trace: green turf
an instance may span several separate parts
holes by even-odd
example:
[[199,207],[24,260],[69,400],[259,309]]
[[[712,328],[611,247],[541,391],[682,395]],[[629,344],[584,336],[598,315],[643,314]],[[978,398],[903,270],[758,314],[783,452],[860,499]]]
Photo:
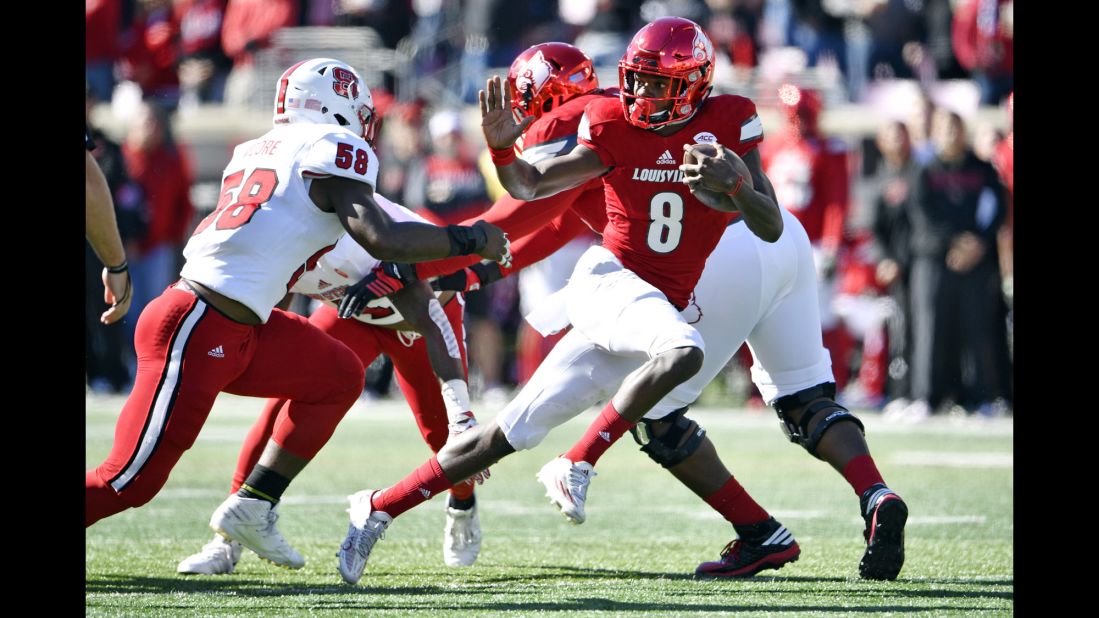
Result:
[[[628,436],[602,458],[589,492],[587,523],[572,527],[548,504],[533,476],[541,465],[566,448],[592,419],[591,410],[557,430],[533,451],[515,454],[493,468],[493,477],[478,492],[485,542],[475,567],[451,570],[442,563],[443,500],[436,499],[401,516],[374,550],[360,587],[345,586],[336,571],[334,553],[346,530],[346,493],[391,484],[429,456],[403,401],[356,405],[331,441],[287,491],[279,527],[308,562],[302,571],[280,570],[246,552],[232,576],[178,577],[175,564],[211,538],[206,522],[227,491],[239,444],[262,402],[222,394],[197,444],[185,455],[160,495],[147,505],[97,523],[86,532],[86,609],[89,616],[308,616],[319,615],[414,616],[593,615],[602,616],[823,615],[1009,615],[1013,613],[1012,421],[1004,420],[962,424],[939,419],[917,426],[888,425],[873,414],[863,414],[879,469],[910,506],[905,566],[897,582],[860,581],[856,570],[863,546],[857,498],[839,475],[784,439],[772,413],[706,409],[691,413],[706,427],[726,462],[754,497],[794,533],[802,548],[800,561],[746,580],[695,580],[691,575],[698,562],[716,559],[733,530],[701,501],[640,452]],[[95,466],[109,450],[121,398],[87,398],[87,465]]]

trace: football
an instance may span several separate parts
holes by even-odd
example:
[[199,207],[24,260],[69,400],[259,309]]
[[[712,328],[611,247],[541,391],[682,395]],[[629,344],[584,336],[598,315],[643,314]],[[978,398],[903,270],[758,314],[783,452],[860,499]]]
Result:
[[[726,148],[725,153],[726,158],[732,163],[734,170],[744,178],[744,184],[750,188],[754,188],[751,174],[747,167],[746,163],[734,152],[730,149]],[[698,161],[692,152],[695,151],[707,156],[715,156],[717,153],[717,148],[715,144],[706,143],[692,144],[692,150],[685,150],[683,156],[683,164],[693,164]]]

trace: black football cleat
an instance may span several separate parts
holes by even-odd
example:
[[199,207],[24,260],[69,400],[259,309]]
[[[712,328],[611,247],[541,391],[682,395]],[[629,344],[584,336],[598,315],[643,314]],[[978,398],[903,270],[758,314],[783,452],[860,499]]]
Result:
[[763,570],[780,568],[786,564],[797,560],[800,554],[800,548],[791,533],[772,516],[766,521],[748,526],[737,527],[738,537],[725,546],[718,561],[701,563],[696,569],[696,576],[705,577],[749,577]]
[[908,515],[908,510],[904,501],[895,493],[883,484],[876,484],[866,491],[860,499],[861,512],[866,524],[864,534],[867,544],[866,550],[860,562],[859,570],[861,578],[879,580],[896,580],[904,562],[904,529]]

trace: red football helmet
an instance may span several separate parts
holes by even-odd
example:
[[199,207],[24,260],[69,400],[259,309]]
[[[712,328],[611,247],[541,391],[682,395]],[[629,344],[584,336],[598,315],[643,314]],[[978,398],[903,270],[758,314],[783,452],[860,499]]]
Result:
[[781,105],[789,120],[801,135],[817,135],[819,131],[818,123],[823,104],[820,94],[815,90],[799,88],[796,84],[786,83],[779,88],[779,98]]
[[[687,118],[696,111],[712,89],[715,56],[712,42],[699,25],[687,19],[676,17],[666,17],[651,22],[635,34],[619,64],[620,96],[626,119],[632,124],[641,128],[655,128]],[[639,73],[671,78],[667,92],[661,97],[634,97],[634,76]],[[669,110],[653,111],[663,101],[673,102]]]
[[517,122],[527,115],[533,115],[537,118],[576,96],[588,93],[600,87],[591,59],[579,49],[566,43],[550,42],[532,46],[520,54],[511,65],[507,78],[511,87],[511,106]]

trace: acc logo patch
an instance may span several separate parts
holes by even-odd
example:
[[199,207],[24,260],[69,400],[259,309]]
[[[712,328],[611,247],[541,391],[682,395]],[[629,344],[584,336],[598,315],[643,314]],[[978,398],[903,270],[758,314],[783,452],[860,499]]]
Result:
[[695,143],[708,143],[712,144],[717,142],[716,136],[712,133],[703,131],[693,136]]

